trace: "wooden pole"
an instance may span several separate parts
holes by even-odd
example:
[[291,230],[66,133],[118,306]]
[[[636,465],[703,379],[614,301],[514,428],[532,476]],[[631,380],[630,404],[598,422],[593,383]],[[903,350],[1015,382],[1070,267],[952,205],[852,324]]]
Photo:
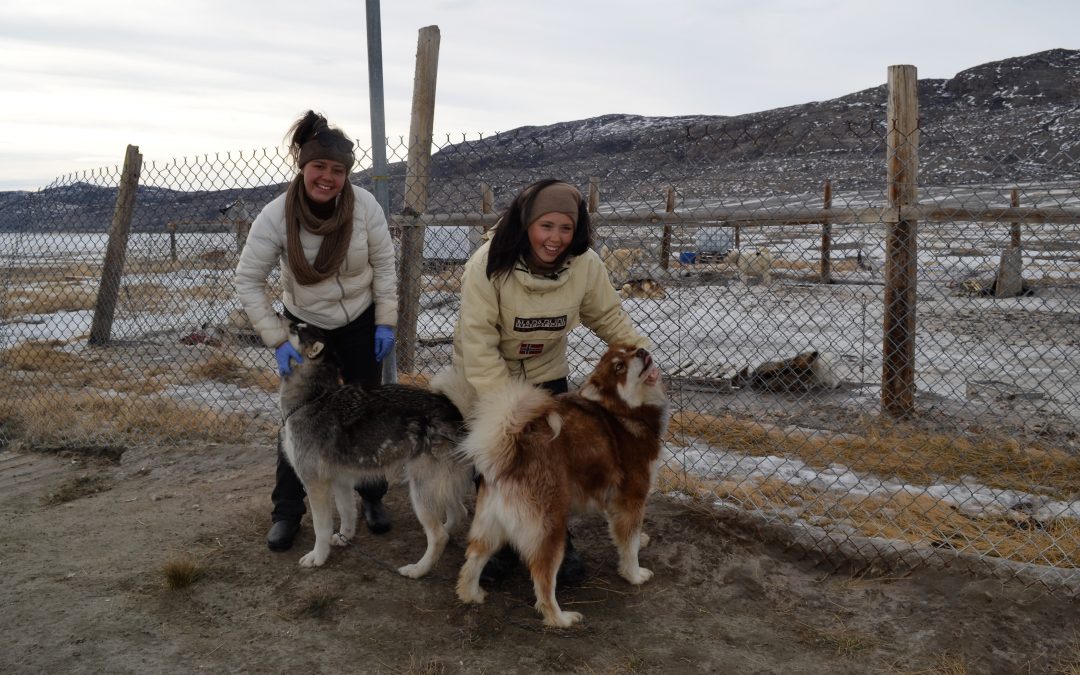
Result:
[[175,221],[167,223],[167,229],[169,234],[170,248],[170,260],[175,263],[177,260],[177,248],[176,233],[177,225]]
[[[494,195],[492,187],[485,182],[481,182],[481,214],[491,214],[494,210]],[[474,251],[483,241],[483,236],[487,230],[486,224],[481,224],[471,229],[470,240]]]
[[[665,223],[663,230],[660,258],[660,265],[663,270],[668,270],[670,265],[672,232],[672,225]],[[675,209],[675,190],[673,186],[668,186],[667,191],[665,209],[665,213],[673,213]]]
[[[440,40],[440,31],[436,25],[420,28],[416,60],[410,128],[410,142],[408,152],[403,215],[416,217],[424,213],[427,207],[429,185],[437,71]],[[397,358],[400,371],[412,374],[414,370],[419,300],[422,283],[423,257],[425,228],[415,223],[403,227],[401,235],[401,267],[399,271],[400,307],[397,331]]]
[[[831,271],[831,245],[832,225],[827,219],[822,222],[821,245],[820,274],[820,283],[824,284],[828,284],[832,283]],[[823,209],[832,209],[832,190],[831,181],[827,179],[824,184]]]
[[120,284],[122,278],[128,240],[141,168],[142,157],[137,146],[128,144],[127,148],[105,255],[102,274],[88,343],[93,346],[107,345],[111,337],[111,331]]
[[589,177],[588,197],[587,208],[590,214],[597,212],[600,193],[599,185],[600,181],[599,177]]
[[494,196],[492,187],[489,184],[481,182],[481,189],[482,194],[481,199],[481,213],[486,214],[492,213],[494,209]]
[[918,122],[917,70],[909,64],[888,67],[887,138],[887,185],[889,206],[896,209],[897,219],[887,223],[886,232],[882,383],[881,388],[881,402],[884,413],[897,418],[910,416],[914,412],[915,372],[917,242],[917,222],[904,217],[904,208],[917,204],[919,128]]
[[[1013,222],[1011,226],[1011,240],[1010,247],[1018,249],[1021,247],[1021,224],[1018,222]],[[1017,188],[1012,188],[1011,193],[1010,204],[1014,209],[1019,207],[1020,203],[1019,198],[1019,192]]]

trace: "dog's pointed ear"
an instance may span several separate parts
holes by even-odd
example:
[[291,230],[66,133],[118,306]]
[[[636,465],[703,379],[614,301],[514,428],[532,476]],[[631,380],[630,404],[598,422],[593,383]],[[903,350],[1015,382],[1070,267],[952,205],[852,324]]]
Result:
[[308,346],[305,351],[305,356],[310,359],[317,357],[323,350],[325,345],[322,341],[315,341]]

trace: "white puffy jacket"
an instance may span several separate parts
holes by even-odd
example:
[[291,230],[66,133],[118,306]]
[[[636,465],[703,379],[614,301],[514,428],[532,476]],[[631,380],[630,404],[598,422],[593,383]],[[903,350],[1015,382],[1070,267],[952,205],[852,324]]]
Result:
[[[395,327],[397,320],[397,284],[394,246],[382,210],[374,196],[365,190],[350,184],[355,196],[354,225],[347,256],[336,274],[318,283],[304,286],[295,281],[288,263],[284,210],[286,195],[282,194],[267,204],[254,220],[234,275],[234,284],[238,297],[254,327],[267,346],[275,347],[288,339],[288,322],[274,311],[267,289],[267,277],[275,265],[280,265],[283,289],[283,305],[296,317],[321,328],[332,329],[347,325],[375,303],[375,323]],[[314,261],[323,238],[301,229],[301,244],[309,263]]]

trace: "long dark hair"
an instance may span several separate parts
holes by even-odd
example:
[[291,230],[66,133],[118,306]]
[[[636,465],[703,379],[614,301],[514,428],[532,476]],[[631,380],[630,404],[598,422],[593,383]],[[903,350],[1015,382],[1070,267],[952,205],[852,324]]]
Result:
[[[529,213],[535,196],[543,189],[553,184],[564,182],[553,178],[548,178],[530,184],[519,193],[504,212],[500,218],[490,245],[486,273],[489,279],[510,273],[519,259],[527,254],[530,246],[527,231],[529,223],[524,222],[525,214]],[[589,216],[584,198],[579,203],[576,225],[571,242],[566,254],[576,256],[582,254],[592,246],[593,242]]]

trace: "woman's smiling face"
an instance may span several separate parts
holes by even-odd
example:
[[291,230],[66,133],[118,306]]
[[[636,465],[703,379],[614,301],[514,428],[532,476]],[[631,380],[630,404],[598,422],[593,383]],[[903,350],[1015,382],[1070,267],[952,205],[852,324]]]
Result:
[[549,268],[561,257],[568,248],[573,238],[575,225],[573,220],[568,214],[557,212],[551,212],[542,215],[531,223],[527,230],[530,246],[532,262],[538,263],[540,267]]
[[348,174],[348,168],[342,163],[326,159],[315,159],[305,163],[302,169],[304,186],[307,197],[313,202],[323,204],[333,200],[341,191],[346,181]]

